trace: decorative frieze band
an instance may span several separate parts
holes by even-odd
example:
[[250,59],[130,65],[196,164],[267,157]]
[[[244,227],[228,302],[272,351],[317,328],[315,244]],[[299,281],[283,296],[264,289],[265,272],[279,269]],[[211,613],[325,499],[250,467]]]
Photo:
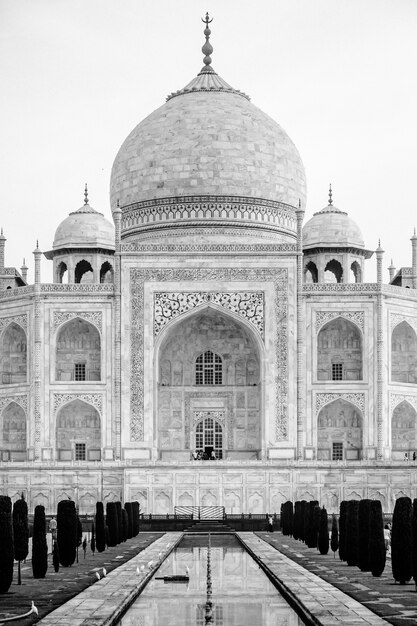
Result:
[[316,393],[315,403],[316,417],[322,408],[326,405],[336,400],[341,399],[351,403],[355,405],[364,415],[365,407],[365,393]]
[[101,333],[102,329],[102,318],[103,316],[101,311],[67,311],[63,312],[59,311],[53,311],[52,322],[53,331],[55,332],[61,325],[73,319],[78,318],[82,319],[96,326]]
[[196,284],[212,281],[237,282],[251,282],[255,284],[270,282],[274,289],[274,309],[273,314],[278,321],[274,342],[275,358],[277,373],[275,379],[275,441],[286,441],[288,437],[288,300],[288,273],[286,269],[256,268],[193,268],[187,269],[157,268],[132,268],[130,272],[131,324],[131,386],[130,437],[131,441],[144,441],[144,287],[146,282],[190,282]]
[[53,410],[55,415],[60,408],[64,405],[75,400],[80,400],[85,402],[93,406],[102,416],[103,406],[103,394],[99,393],[71,394],[73,393],[53,393]]
[[399,313],[391,313],[390,317],[391,329],[392,330],[399,324],[405,321],[406,322],[417,332],[417,317],[413,317],[409,316]]
[[21,326],[25,332],[27,332],[28,318],[27,314],[19,314],[21,315],[7,316],[9,317],[0,318],[0,334],[10,323],[15,323]]
[[20,406],[25,411],[26,415],[28,411],[28,394],[22,394],[20,395],[12,395],[4,396],[0,397],[0,413],[2,413],[5,408],[11,403],[14,402]]
[[417,395],[403,394],[391,393],[389,398],[390,402],[390,416],[391,416],[396,407],[404,401],[408,402],[417,412]]
[[194,244],[171,243],[157,244],[137,242],[133,242],[123,243],[121,247],[122,252],[166,252],[225,253],[234,253],[238,252],[247,253],[297,253],[297,248],[296,244],[286,243],[276,243],[272,244],[266,243],[257,243],[249,244],[241,243],[219,244],[198,243]]
[[252,325],[260,334],[263,338],[264,328],[264,296],[263,292],[165,292],[154,294],[154,335],[157,336],[164,327],[175,318],[186,312],[201,306],[211,303],[222,307],[242,317]]
[[327,323],[332,320],[338,317],[342,317],[354,323],[364,332],[364,311],[316,311],[315,320],[315,327],[316,333]]

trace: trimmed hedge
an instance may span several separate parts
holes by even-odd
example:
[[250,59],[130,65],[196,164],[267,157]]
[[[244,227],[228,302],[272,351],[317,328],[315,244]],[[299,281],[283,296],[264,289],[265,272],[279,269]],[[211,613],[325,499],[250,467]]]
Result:
[[14,548],[14,554],[15,558],[18,562],[18,584],[21,585],[21,561],[27,558],[29,550],[29,536],[28,513],[27,504],[22,494],[23,497],[14,502],[13,509],[13,526]]
[[0,593],[7,593],[12,582],[13,576],[14,554],[13,529],[12,520],[12,505],[10,497],[6,496],[0,495],[0,535],[1,539],[0,544]]
[[300,503],[300,516],[298,533],[299,535],[299,539],[303,542],[305,542],[305,525],[306,509],[308,505],[307,501],[303,499]]
[[128,516],[127,512],[124,507],[121,512],[122,514],[122,540],[124,543],[127,539],[128,531]]
[[412,536],[412,560],[413,578],[417,587],[417,499],[413,499],[412,516],[412,530],[411,528]]
[[320,554],[325,555],[329,552],[329,541],[328,522],[328,518],[327,511],[324,506],[320,511],[320,515],[318,537],[318,547]]
[[369,510],[369,569],[374,577],[379,577],[383,573],[386,561],[386,552],[384,534],[384,528],[382,508],[381,502],[376,500],[371,500]]
[[60,501],[57,508],[57,540],[60,563],[63,567],[71,566],[75,561],[76,557],[77,537],[77,517],[75,505],[73,501],[68,499]]
[[117,545],[119,536],[118,518],[117,507],[115,502],[108,502],[106,505],[106,523],[108,528],[109,534],[107,545],[113,547]]
[[46,536],[46,528],[45,509],[43,505],[36,505],[34,513],[32,548],[32,567],[33,577],[37,579],[45,578],[48,567],[48,550]]
[[412,520],[412,505],[410,497],[401,497],[396,500],[393,514],[392,525],[391,550],[391,557],[393,578],[401,584],[405,584],[412,578],[412,536],[411,532]]
[[339,514],[339,557],[341,561],[346,561],[346,548],[345,550],[346,542],[346,525],[347,505],[347,501],[343,501],[340,503]]
[[132,531],[133,537],[137,536],[139,532],[139,525],[140,507],[139,502],[135,501],[132,502],[133,524]]
[[122,508],[121,503],[122,502],[118,501],[114,504],[116,504],[117,517],[118,523],[118,533],[117,537],[118,537],[117,543],[120,544],[123,540],[123,527],[122,512]]
[[126,501],[125,505],[125,509],[127,513],[128,517],[127,538],[129,539],[133,537],[133,516],[132,503]]
[[338,524],[337,520],[336,515],[332,514],[332,519],[331,540],[330,545],[335,557],[335,552],[338,550],[339,546],[339,539]]
[[359,521],[358,517],[359,511],[359,500],[349,500],[347,504],[345,539],[346,561],[349,566],[354,566],[358,565],[359,551]]
[[305,542],[309,548],[317,548],[317,535],[314,520],[314,511],[315,507],[319,504],[317,500],[312,500],[307,503],[305,518]]
[[282,534],[290,536],[292,535],[293,527],[293,504],[291,501],[287,501],[282,504],[281,511],[281,524]]
[[359,541],[358,562],[358,566],[361,571],[370,571],[370,555],[369,551],[370,535],[370,508],[371,500],[367,499],[361,499],[359,503],[358,521],[359,527]]

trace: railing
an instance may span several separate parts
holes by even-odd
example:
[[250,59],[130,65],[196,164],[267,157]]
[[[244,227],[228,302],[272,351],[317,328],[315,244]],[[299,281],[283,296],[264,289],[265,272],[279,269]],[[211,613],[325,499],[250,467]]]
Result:
[[187,516],[191,515],[195,519],[224,519],[225,513],[224,507],[220,506],[175,506],[174,511],[175,511],[175,515],[180,516],[186,515]]

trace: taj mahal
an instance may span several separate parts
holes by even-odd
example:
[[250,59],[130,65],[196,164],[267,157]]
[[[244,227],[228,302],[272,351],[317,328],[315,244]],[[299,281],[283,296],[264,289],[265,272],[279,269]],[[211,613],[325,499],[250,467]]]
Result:
[[[411,460],[417,447],[417,235],[411,236],[410,267],[389,268],[389,282],[384,282],[384,250],[366,248],[361,230],[344,209],[335,207],[337,189],[323,189],[324,207],[310,207],[311,217],[306,219],[306,178],[300,154],[282,127],[253,104],[247,94],[229,85],[213,68],[209,19],[205,20],[202,71],[132,130],[115,156],[109,187],[113,224],[91,205],[86,187],[82,206],[61,219],[49,250],[34,249],[35,284],[28,284],[28,268],[7,267],[6,233],[0,236],[0,491],[14,499],[24,492],[31,510],[39,503],[52,513],[60,499],[73,498],[82,513],[93,512],[96,501],[139,500],[143,512],[170,514],[180,505],[221,505],[228,513],[260,513],[278,511],[285,500],[316,499],[335,512],[343,499],[378,498],[387,513],[398,496],[417,497],[417,465]],[[53,264],[53,284],[42,283],[40,268],[42,254]],[[378,279],[373,284],[365,281],[368,263],[376,263]]]

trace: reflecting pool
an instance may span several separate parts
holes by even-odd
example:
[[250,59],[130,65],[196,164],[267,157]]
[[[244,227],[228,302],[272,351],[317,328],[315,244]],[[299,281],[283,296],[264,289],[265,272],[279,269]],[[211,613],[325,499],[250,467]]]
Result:
[[[212,626],[298,626],[304,623],[287,603],[257,564],[243,548],[235,537],[226,535],[212,536],[210,554],[212,593]],[[198,536],[185,538],[163,563],[142,593],[120,621],[120,626],[205,626],[207,622],[206,604],[207,596],[207,568],[208,536]],[[174,575],[185,575],[189,574],[189,582],[166,582],[155,578]]]

